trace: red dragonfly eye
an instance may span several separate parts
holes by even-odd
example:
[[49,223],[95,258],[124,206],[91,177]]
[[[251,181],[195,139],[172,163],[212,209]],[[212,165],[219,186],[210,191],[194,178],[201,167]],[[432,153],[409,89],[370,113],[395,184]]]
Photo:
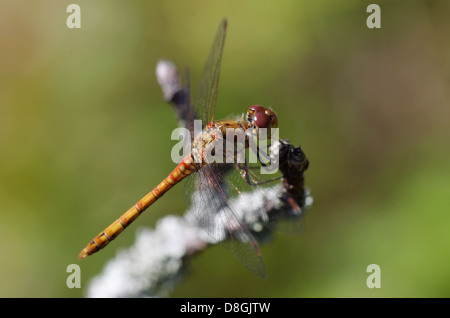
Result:
[[277,117],[275,112],[260,105],[252,105],[248,110],[247,114],[247,118],[251,125],[255,126],[259,128],[276,128],[278,125]]

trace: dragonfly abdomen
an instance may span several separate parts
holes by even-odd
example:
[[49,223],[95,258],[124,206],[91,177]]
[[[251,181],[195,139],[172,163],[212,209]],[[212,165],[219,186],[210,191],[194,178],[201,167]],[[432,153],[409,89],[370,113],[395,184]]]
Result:
[[81,252],[79,255],[80,260],[98,251],[106,246],[113,240],[145,210],[149,207],[166,192],[183,179],[192,173],[197,168],[191,155],[185,157],[169,175],[157,186],[109,226],[92,240],[88,244]]

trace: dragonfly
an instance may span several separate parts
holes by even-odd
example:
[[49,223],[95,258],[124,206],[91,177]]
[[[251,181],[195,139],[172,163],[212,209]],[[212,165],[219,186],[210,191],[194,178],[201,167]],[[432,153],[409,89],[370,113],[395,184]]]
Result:
[[[220,69],[227,27],[226,19],[221,22],[199,83],[193,107],[196,117],[201,119],[204,127],[199,134],[192,136],[192,152],[185,156],[169,175],[151,191],[140,200],[109,226],[91,240],[79,255],[80,260],[102,249],[112,241],[140,215],[174,186],[187,177],[187,186],[186,196],[193,195],[192,189],[197,189],[203,203],[202,207],[195,212],[198,221],[211,237],[220,242],[235,255],[240,262],[251,271],[261,277],[265,277],[265,269],[260,250],[256,241],[248,228],[235,212],[224,184],[224,171],[238,167],[240,177],[250,185],[258,184],[249,176],[253,175],[248,166],[244,164],[211,162],[206,153],[208,149],[221,143],[223,150],[230,141],[226,138],[231,128],[241,132],[248,138],[257,137],[261,129],[278,128],[278,119],[274,110],[258,105],[253,105],[249,107],[244,117],[239,119],[214,121],[214,114],[217,100]],[[245,148],[249,145],[248,139],[245,140]],[[240,190],[233,185],[235,192]],[[236,160],[235,152],[232,159]],[[235,141],[233,136],[231,143]],[[220,209],[221,215],[217,214]],[[214,225],[218,222],[219,226]]]

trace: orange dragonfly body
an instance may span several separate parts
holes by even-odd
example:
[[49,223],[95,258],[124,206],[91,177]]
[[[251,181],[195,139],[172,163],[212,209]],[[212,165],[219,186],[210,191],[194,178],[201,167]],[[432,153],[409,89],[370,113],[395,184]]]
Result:
[[259,128],[264,128],[268,129],[277,127],[277,117],[274,111],[263,107],[259,105],[254,105],[247,110],[247,121],[231,121],[227,120],[210,122],[200,135],[195,138],[192,145],[192,153],[183,158],[173,171],[157,186],[103,231],[99,234],[83,249],[79,255],[80,260],[98,251],[106,246],[114,239],[143,212],[175,185],[188,176],[200,169],[205,165],[210,164],[206,158],[204,152],[205,148],[219,142],[223,143],[223,149],[226,148],[227,138],[227,132],[231,129],[235,131],[238,130],[245,134],[256,134]]

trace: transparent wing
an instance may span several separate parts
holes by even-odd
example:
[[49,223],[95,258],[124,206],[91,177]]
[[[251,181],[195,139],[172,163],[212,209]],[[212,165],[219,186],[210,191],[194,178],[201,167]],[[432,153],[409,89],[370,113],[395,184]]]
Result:
[[[222,165],[209,164],[204,166],[193,176],[189,177],[185,194],[187,201],[192,203],[192,207],[197,220],[201,226],[212,239],[215,243],[219,242],[227,249],[233,253],[236,257],[244,266],[257,275],[263,277],[265,276],[265,269],[259,248],[254,238],[240,216],[233,210],[233,206],[229,202],[227,193],[223,185],[222,174],[229,168],[234,168],[233,165],[220,164]],[[192,191],[194,186],[199,190]]]
[[303,212],[302,210],[288,209],[289,210],[283,209],[273,216],[271,218],[273,229],[271,230],[287,235],[298,235],[304,232],[304,223]]
[[203,71],[196,93],[193,105],[197,118],[201,119],[203,126],[210,122],[213,118],[217,99],[220,69],[222,54],[224,46],[227,26],[227,21],[224,19],[219,26],[213,45]]
[[[185,187],[185,200],[193,210],[197,220],[201,226],[215,242],[219,242],[234,254],[241,263],[250,270],[261,277],[265,277],[265,267],[257,243],[248,229],[229,203],[222,176],[229,168],[233,168],[233,165],[225,164],[218,165],[212,164],[203,164],[196,173],[188,178]],[[213,120],[217,98],[220,73],[220,68],[226,33],[227,21],[223,20],[219,26],[216,36],[197,89],[193,105],[197,119],[201,119],[204,126]]]

